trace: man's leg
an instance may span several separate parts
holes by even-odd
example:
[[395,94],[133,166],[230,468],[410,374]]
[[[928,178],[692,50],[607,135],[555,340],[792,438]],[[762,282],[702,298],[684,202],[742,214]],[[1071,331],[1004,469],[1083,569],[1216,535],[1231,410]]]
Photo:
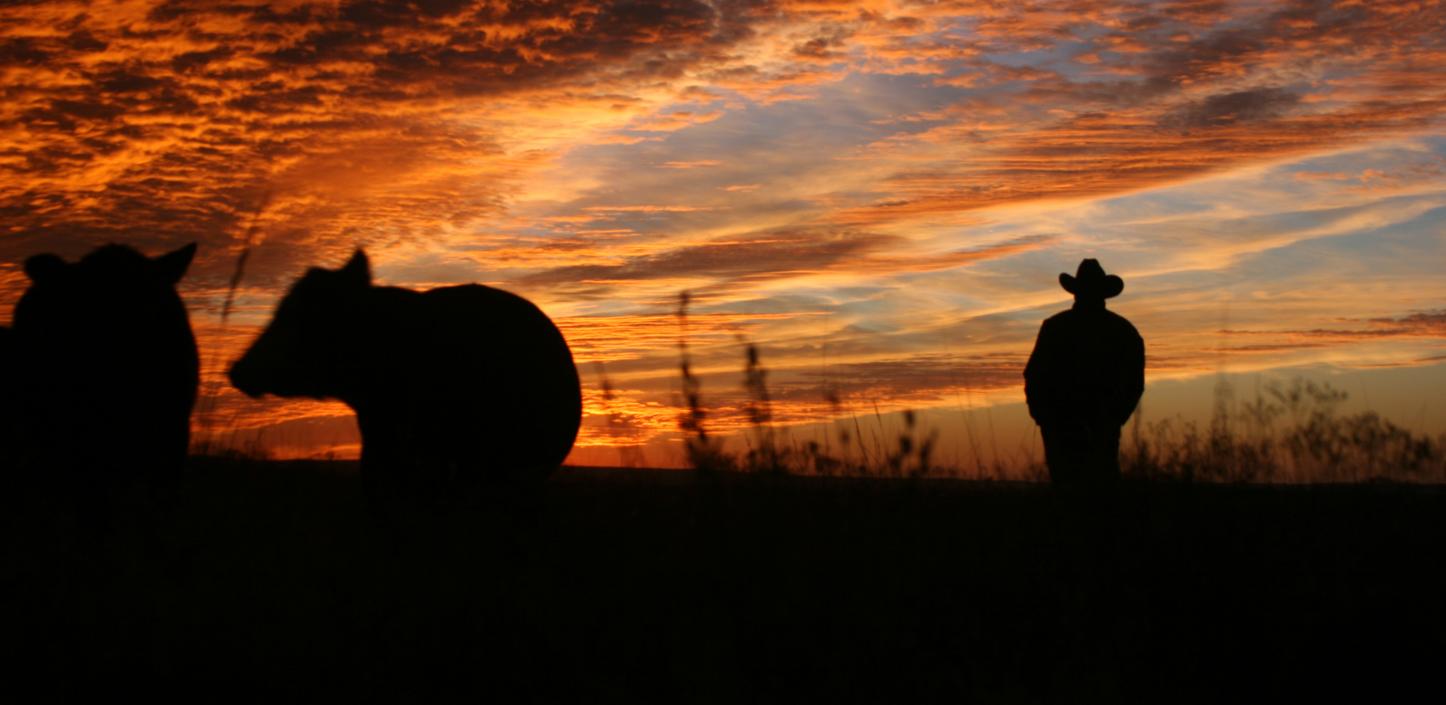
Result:
[[1086,465],[1081,471],[1083,481],[1093,484],[1106,484],[1118,481],[1121,475],[1119,456],[1120,430],[1117,426],[1093,428],[1089,439],[1088,456],[1085,460]]
[[1056,485],[1076,485],[1082,480],[1086,457],[1087,439],[1075,429],[1069,429],[1051,425],[1047,427],[1041,427],[1041,434],[1044,442],[1046,463],[1049,469],[1051,482]]

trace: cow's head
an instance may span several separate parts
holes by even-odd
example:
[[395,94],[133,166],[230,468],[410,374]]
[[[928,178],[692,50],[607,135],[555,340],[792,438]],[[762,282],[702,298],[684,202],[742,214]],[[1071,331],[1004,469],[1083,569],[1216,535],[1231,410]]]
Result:
[[257,397],[267,393],[285,397],[345,398],[349,372],[356,367],[367,322],[362,308],[366,292],[371,286],[370,266],[365,253],[359,249],[344,266],[336,270],[313,268],[297,281],[278,305],[270,323],[242,357],[231,366],[229,376],[233,385],[248,396]]
[[152,259],[125,245],[112,244],[98,248],[73,264],[52,253],[32,256],[24,262],[24,270],[32,283],[15,308],[15,327],[45,355],[64,349],[93,356],[98,346],[110,355],[144,354],[158,345],[170,345],[188,341],[193,352],[194,344],[184,306],[174,287],[187,270],[197,247],[194,243]]

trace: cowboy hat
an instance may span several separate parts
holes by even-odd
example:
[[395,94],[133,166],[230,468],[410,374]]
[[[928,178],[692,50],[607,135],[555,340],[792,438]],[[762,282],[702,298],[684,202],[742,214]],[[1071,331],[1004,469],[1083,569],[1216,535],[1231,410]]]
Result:
[[1122,279],[1115,275],[1107,275],[1096,259],[1084,259],[1080,263],[1074,276],[1064,273],[1059,274],[1060,285],[1067,291],[1077,296],[1094,297],[1105,299],[1119,295],[1124,287]]

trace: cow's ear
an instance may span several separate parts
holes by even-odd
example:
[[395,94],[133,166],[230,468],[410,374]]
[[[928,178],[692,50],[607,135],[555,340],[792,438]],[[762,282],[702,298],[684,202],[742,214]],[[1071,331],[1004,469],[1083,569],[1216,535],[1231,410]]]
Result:
[[196,244],[194,242],[172,252],[157,257],[152,260],[152,268],[162,280],[170,284],[175,284],[180,280],[187,270],[194,256],[196,249]]
[[371,273],[368,258],[362,249],[358,248],[350,259],[338,272],[348,283],[358,286],[366,287],[371,285]]
[[23,269],[32,282],[41,282],[53,277],[63,270],[69,265],[57,255],[46,253],[32,256],[25,261]]

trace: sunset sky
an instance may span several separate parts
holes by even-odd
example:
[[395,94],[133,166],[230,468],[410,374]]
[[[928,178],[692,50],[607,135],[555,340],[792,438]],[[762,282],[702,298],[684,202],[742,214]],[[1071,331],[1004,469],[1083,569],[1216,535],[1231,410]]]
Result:
[[[1020,410],[1022,370],[1041,319],[1069,304],[1056,276],[1092,256],[1127,283],[1110,307],[1131,319],[1147,341],[1146,419],[1207,412],[1222,374],[1242,385],[1300,375],[1333,380],[1358,402],[1416,430],[1446,432],[1446,6],[1436,0],[1348,2],[916,2],[907,0],[730,2],[139,2],[99,1],[7,4],[0,16],[0,321],[24,289],[23,259],[41,251],[74,258],[110,240],[156,254],[197,240],[199,255],[183,285],[208,377],[197,422],[237,444],[259,441],[277,455],[356,454],[352,415],[339,403],[245,399],[219,377],[264,323],[288,284],[310,266],[339,267],[356,246],[366,247],[380,283],[421,288],[479,281],[529,296],[561,326],[583,374],[587,413],[573,462],[617,464],[619,446],[641,446],[647,464],[677,466],[679,291],[692,292],[687,334],[716,431],[741,429],[743,339],[759,344],[781,424],[861,417],[886,426],[900,409],[917,409],[946,436],[944,461],[960,454],[966,431],[1014,449],[1032,441]],[[218,313],[247,238],[253,247],[229,322]],[[614,387],[611,401],[601,395],[599,363]]]

